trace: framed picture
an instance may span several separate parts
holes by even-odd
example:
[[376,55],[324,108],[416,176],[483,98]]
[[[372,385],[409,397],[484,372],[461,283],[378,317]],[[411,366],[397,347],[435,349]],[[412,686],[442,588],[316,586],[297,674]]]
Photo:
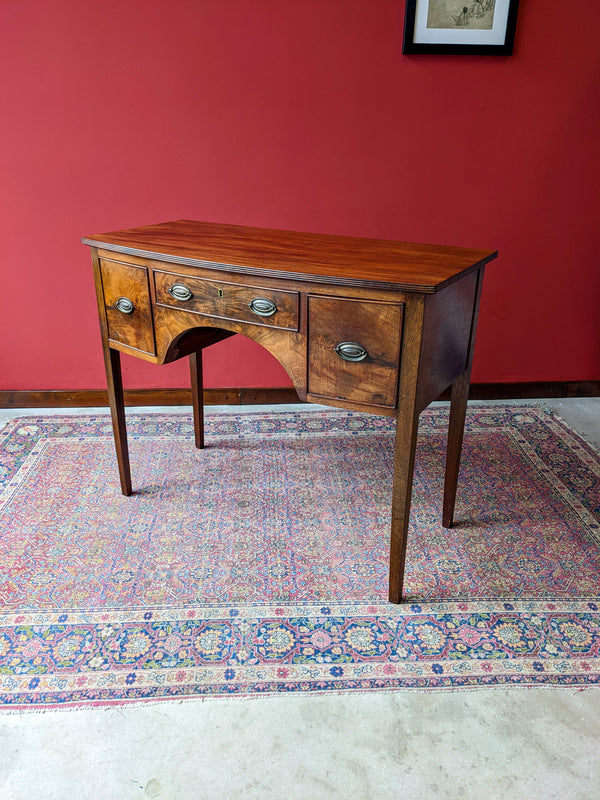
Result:
[[402,52],[408,54],[439,54],[508,55],[512,54],[519,0],[406,0],[405,26]]

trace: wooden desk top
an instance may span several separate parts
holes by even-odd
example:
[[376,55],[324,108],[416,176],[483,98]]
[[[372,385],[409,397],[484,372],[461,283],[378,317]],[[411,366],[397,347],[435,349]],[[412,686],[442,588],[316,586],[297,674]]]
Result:
[[279,278],[290,278],[343,285],[429,293],[437,292],[463,275],[487,263],[497,256],[497,251],[492,251],[341,236],[305,233],[185,220],[169,222],[86,237],[82,239],[84,244],[136,256],[155,258],[172,263],[226,270],[233,268],[240,273]]

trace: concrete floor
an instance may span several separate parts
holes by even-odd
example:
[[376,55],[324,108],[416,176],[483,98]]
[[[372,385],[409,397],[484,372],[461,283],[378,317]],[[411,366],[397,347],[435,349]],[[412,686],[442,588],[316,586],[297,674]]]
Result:
[[[193,700],[135,707],[0,715],[0,800],[30,800],[97,799],[224,800],[235,797],[286,800],[305,797],[380,800],[404,798],[463,800],[554,800],[600,800],[600,688],[595,689],[492,689],[452,692],[407,692],[317,696],[289,696],[248,699]],[[550,407],[600,449],[600,398],[536,401]],[[0,424],[11,416],[42,413],[38,410],[0,413]],[[240,412],[240,406],[220,409]]]

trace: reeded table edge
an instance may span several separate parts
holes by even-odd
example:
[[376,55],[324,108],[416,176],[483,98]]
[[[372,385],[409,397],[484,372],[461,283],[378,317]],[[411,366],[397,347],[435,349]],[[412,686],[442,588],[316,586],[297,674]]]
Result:
[[85,245],[134,256],[171,263],[220,271],[232,271],[242,274],[279,279],[348,286],[359,288],[381,289],[406,292],[434,294],[459,279],[485,265],[497,257],[498,251],[493,252],[459,273],[434,286],[411,283],[407,284],[396,282],[353,279],[317,273],[309,273],[244,266],[233,264],[207,261],[124,246],[85,237],[80,240]]

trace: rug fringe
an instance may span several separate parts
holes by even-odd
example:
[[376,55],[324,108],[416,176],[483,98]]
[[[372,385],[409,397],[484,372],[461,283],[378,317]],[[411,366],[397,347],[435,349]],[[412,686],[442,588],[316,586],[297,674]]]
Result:
[[542,691],[563,692],[570,696],[589,691],[598,690],[598,685],[593,683],[572,687],[548,684],[536,684],[521,683],[512,685],[500,684],[446,687],[434,686],[428,688],[418,687],[394,688],[386,689],[316,690],[304,692],[254,693],[225,695],[193,696],[181,698],[168,697],[148,700],[139,699],[91,704],[74,703],[68,705],[30,706],[22,706],[18,707],[0,706],[0,719],[5,716],[36,714],[66,714],[74,712],[90,712],[94,711],[122,713],[127,710],[134,710],[208,703],[260,701],[284,702],[293,698],[302,698],[307,701],[311,698],[336,697],[340,699],[355,696],[388,696],[404,694],[472,693],[487,691],[501,692],[528,691]]

